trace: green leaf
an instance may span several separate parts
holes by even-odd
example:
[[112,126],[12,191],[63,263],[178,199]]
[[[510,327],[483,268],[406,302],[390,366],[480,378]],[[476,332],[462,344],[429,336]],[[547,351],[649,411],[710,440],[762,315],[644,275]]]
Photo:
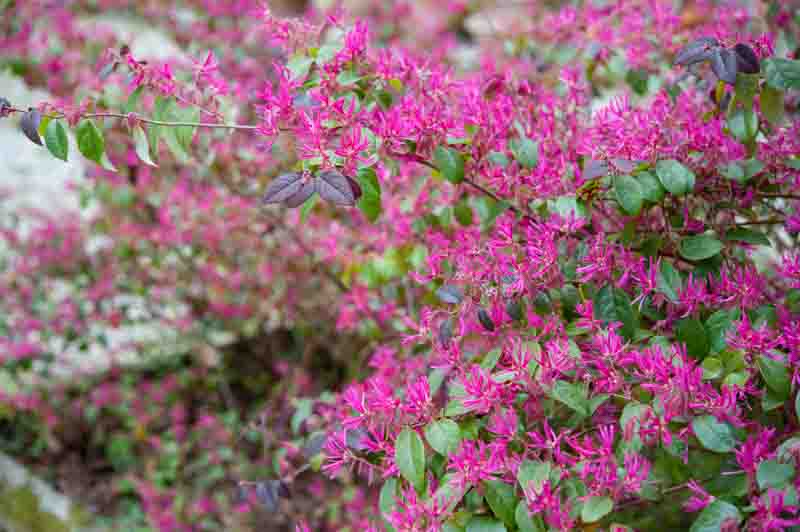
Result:
[[425,480],[425,455],[424,444],[418,433],[412,429],[407,427],[398,435],[395,445],[395,462],[402,476],[418,490],[422,488]]
[[66,162],[68,155],[68,137],[65,129],[60,120],[51,120],[47,125],[44,134],[45,145],[53,156]]
[[[173,132],[175,139],[182,150],[188,154],[190,150],[191,144],[196,130],[196,126],[187,125],[171,127],[171,131]],[[188,107],[182,108],[177,106],[173,106],[172,111],[172,117],[175,122],[196,123],[199,119],[199,109],[192,107]]]
[[764,86],[761,91],[760,102],[762,114],[771,124],[776,125],[780,124],[784,117],[785,113],[784,93],[781,91],[768,86]]
[[535,519],[529,512],[526,501],[522,500],[517,505],[515,513],[515,522],[520,532],[546,532],[545,528],[540,524],[538,519]]
[[665,190],[658,179],[650,172],[640,172],[636,177],[641,187],[643,199],[656,204],[661,202],[665,195]]
[[703,380],[712,380],[722,375],[724,368],[721,360],[716,357],[710,356],[705,358],[704,358],[701,366],[703,370]]
[[614,178],[613,186],[617,201],[625,212],[630,215],[635,216],[639,214],[644,200],[644,195],[640,182],[628,175],[619,175]]
[[381,513],[384,518],[389,514],[393,512],[397,506],[396,498],[398,493],[398,479],[392,477],[385,481],[380,491],[379,498],[379,508]]
[[489,351],[484,357],[480,364],[481,367],[489,371],[493,370],[499,361],[502,355],[502,348],[496,348]]
[[765,355],[758,356],[758,364],[760,372],[767,386],[779,396],[785,400],[789,398],[791,391],[791,375],[785,363],[774,359]]
[[499,518],[506,524],[513,527],[515,520],[515,509],[518,501],[515,495],[514,487],[504,482],[497,480],[488,480],[483,483],[485,499],[492,510],[495,516]]
[[752,141],[755,137],[758,131],[758,115],[752,110],[737,109],[728,117],[727,122],[728,128],[735,139],[742,143],[747,143]]
[[457,423],[449,419],[442,419],[437,421],[433,421],[427,425],[424,431],[426,439],[432,448],[441,455],[446,456],[457,451],[461,441],[461,435],[459,427]]
[[130,94],[125,103],[122,107],[122,113],[127,115],[128,114],[136,111],[142,94],[143,92],[144,86],[139,86]]
[[794,477],[794,464],[789,464],[781,463],[776,460],[765,460],[759,464],[756,473],[756,479],[759,489],[764,490],[768,488],[773,488],[782,489],[789,485]]
[[710,344],[707,333],[703,325],[699,320],[691,318],[686,318],[679,321],[676,326],[676,339],[681,343],[686,344],[687,354],[696,359],[703,359],[708,353],[710,349]]
[[544,483],[549,479],[552,468],[551,462],[547,461],[538,461],[526,460],[518,467],[517,478],[518,482],[523,490],[532,489],[537,494],[541,493]]
[[678,161],[673,159],[658,161],[656,165],[656,174],[663,187],[673,195],[680,196],[690,193],[694,189],[695,183],[695,175],[691,170]]
[[726,530],[738,530],[737,524],[743,519],[737,507],[720,499],[715,500],[702,511],[690,528],[690,532],[719,532],[723,529],[723,525],[726,525]]
[[569,407],[583,417],[590,415],[587,389],[581,384],[560,380],[555,382],[550,391],[550,395],[555,399]]
[[547,202],[548,203],[550,210],[565,219],[572,217],[577,218],[588,218],[588,210],[585,203],[572,196],[561,196]]
[[[161,96],[157,96],[154,103],[152,116],[155,121],[169,121],[171,117],[169,111],[171,100]],[[165,126],[153,124],[149,124],[147,129],[148,139],[154,155],[158,156],[159,150],[159,141],[166,130]]]
[[142,162],[151,166],[157,166],[155,162],[152,159],[150,153],[150,149],[147,136],[142,128],[138,124],[133,131],[133,136],[136,154]]
[[692,261],[701,261],[712,257],[720,253],[724,246],[716,237],[707,233],[683,238],[679,245],[679,251],[681,256],[686,259]]
[[621,322],[622,326],[619,330],[620,334],[630,340],[633,336],[638,326],[638,319],[635,313],[629,297],[626,292],[612,285],[606,285],[599,290],[595,295],[593,301],[593,306],[597,315],[606,325],[611,322]]
[[730,328],[734,319],[733,311],[723,309],[715,312],[706,320],[705,329],[708,335],[711,353],[717,353],[723,350],[727,344],[726,339],[727,332]]
[[747,74],[739,72],[736,79],[735,90],[736,101],[742,104],[744,108],[750,110],[753,106],[753,101],[758,88],[759,75],[755,74]]
[[610,513],[613,509],[614,504],[612,498],[605,496],[593,496],[584,502],[581,512],[581,518],[584,523],[593,523],[601,519]]
[[314,59],[304,55],[295,55],[289,59],[286,66],[292,75],[292,80],[299,81],[303,81],[309,73],[310,69],[314,62]]
[[793,60],[781,58],[769,58],[764,61],[762,67],[765,77],[768,86],[774,89],[782,90],[795,89],[800,89],[800,60]]
[[767,246],[771,246],[770,240],[761,232],[741,227],[739,228],[735,228],[729,231],[724,235],[727,240],[744,242],[749,244]]
[[502,522],[488,517],[476,516],[470,520],[466,527],[466,532],[507,532],[507,529]]
[[699,441],[704,448],[714,452],[723,453],[731,452],[735,448],[738,443],[729,424],[718,421],[713,415],[704,415],[696,418],[692,421],[692,428]]
[[678,270],[668,261],[661,261],[660,270],[658,280],[658,291],[665,295],[671,302],[679,302],[679,293],[682,289],[682,279]]
[[444,146],[438,146],[434,152],[435,161],[440,172],[444,178],[452,183],[457,184],[462,182],[464,178],[464,160],[462,155],[457,150]]
[[539,157],[539,148],[538,143],[528,138],[515,138],[510,141],[509,146],[515,159],[524,167],[531,170],[537,166]]
[[458,202],[454,207],[454,214],[457,221],[463,226],[471,226],[474,220],[473,211],[469,204],[469,203],[466,197]]
[[381,190],[379,181],[375,172],[372,168],[365,167],[359,169],[357,175],[357,179],[362,191],[362,195],[357,202],[358,207],[370,222],[375,222],[382,212],[381,201]]
[[304,224],[307,222],[308,218],[314,207],[319,200],[318,194],[313,194],[303,203],[300,209],[300,222]]
[[79,150],[87,159],[100,163],[105,149],[104,139],[102,133],[97,127],[93,121],[89,120],[83,120],[78,126],[76,130],[76,139]]

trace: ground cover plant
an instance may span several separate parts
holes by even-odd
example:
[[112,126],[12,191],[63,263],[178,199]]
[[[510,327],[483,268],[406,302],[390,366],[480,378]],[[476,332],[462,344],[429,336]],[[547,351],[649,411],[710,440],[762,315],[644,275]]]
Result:
[[[93,164],[78,192],[90,213],[72,218],[40,212],[5,219],[0,327],[5,373],[3,447],[43,471],[58,457],[72,456],[87,479],[63,471],[56,476],[109,522],[162,531],[240,529],[448,531],[647,530],[800,530],[800,256],[796,241],[800,231],[799,6],[791,2],[701,1],[370,2],[350,6],[299,5],[293,17],[260,2],[5,2],[0,62],[54,98],[32,109],[0,99],[0,115],[55,158],[83,157]],[[169,343],[169,362],[64,383],[54,377],[65,350],[109,344],[109,331],[155,321],[161,326],[157,337],[124,344],[144,354]],[[186,53],[178,59],[144,60],[128,44],[85,23],[83,17],[105,11],[130,12],[166,28]]]

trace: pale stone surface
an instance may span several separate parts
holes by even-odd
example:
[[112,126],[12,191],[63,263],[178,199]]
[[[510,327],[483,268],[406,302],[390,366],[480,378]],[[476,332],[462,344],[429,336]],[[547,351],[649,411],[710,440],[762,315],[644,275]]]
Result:
[[0,529],[10,532],[99,532],[101,529],[86,525],[88,514],[62,494],[55,491],[47,483],[31,474],[26,467],[0,452]]
[[[53,157],[45,147],[38,146],[25,137],[18,128],[19,117],[15,116],[0,120],[0,197],[4,198],[0,206],[4,212],[9,209],[16,212],[27,209],[43,209],[50,213],[66,210],[76,211],[79,207],[77,194],[69,190],[68,184],[79,182],[84,174],[85,166],[72,137],[70,141],[70,149],[66,163]],[[43,91],[29,89],[21,79],[4,72],[0,76],[0,94],[18,108],[27,108],[48,100],[48,94]]]

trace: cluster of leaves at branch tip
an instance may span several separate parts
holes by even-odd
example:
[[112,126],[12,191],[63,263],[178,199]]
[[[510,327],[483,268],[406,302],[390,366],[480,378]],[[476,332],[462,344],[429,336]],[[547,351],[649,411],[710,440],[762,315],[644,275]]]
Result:
[[307,172],[292,172],[280,175],[271,182],[267,188],[263,200],[265,204],[283,204],[290,208],[295,208],[303,204],[316,192],[324,200],[336,205],[347,206],[354,206],[362,194],[361,186],[354,180],[335,170],[326,170],[313,175]]
[[719,80],[731,85],[735,84],[738,71],[747,74],[757,74],[760,70],[760,65],[757,55],[748,45],[740,43],[735,45],[732,49],[725,48],[716,38],[708,37],[702,37],[684,46],[677,54],[675,60],[676,65],[689,67],[693,65],[709,61],[713,72]]

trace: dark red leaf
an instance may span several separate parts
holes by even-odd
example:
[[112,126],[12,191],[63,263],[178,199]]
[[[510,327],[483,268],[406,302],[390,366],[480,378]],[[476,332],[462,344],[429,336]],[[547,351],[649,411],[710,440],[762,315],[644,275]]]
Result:
[[315,191],[315,184],[314,180],[310,180],[303,183],[300,189],[292,196],[285,200],[284,204],[290,208],[295,208],[303,204]]
[[493,332],[495,329],[495,325],[488,312],[484,308],[479,308],[477,313],[478,319],[481,324],[486,331]]
[[721,48],[721,44],[716,38],[704,37],[696,40],[688,44],[679,51],[675,59],[675,65],[688,66],[712,59],[714,53]]
[[291,173],[283,174],[274,179],[267,188],[264,198],[264,203],[269,204],[284,202],[296,194],[303,187],[304,183],[302,174],[293,172]]
[[740,43],[735,45],[733,51],[735,52],[737,59],[738,71],[748,74],[756,74],[760,72],[760,65],[759,60],[752,48],[745,44]]
[[736,75],[738,70],[737,59],[737,55],[731,50],[723,49],[713,51],[711,62],[712,70],[719,80],[734,86],[736,80]]
[[322,199],[338,205],[350,206],[354,206],[356,201],[354,192],[345,176],[336,170],[328,170],[318,174],[316,180],[316,190]]
[[438,331],[438,339],[441,345],[445,347],[449,344],[453,336],[453,322],[451,318],[447,318],[440,323]]
[[362,195],[362,189],[359,183],[355,180],[347,176],[346,178],[355,198],[356,202]]
[[43,145],[42,140],[39,134],[38,130],[41,120],[41,113],[35,109],[31,109],[23,114],[20,124],[20,126],[25,136],[35,143],[41,146]]

